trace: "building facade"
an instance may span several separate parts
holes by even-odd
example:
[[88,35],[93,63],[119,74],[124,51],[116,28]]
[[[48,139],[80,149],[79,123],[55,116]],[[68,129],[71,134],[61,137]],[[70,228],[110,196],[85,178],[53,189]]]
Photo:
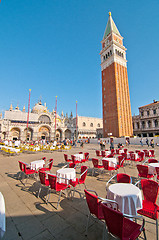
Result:
[[154,99],[153,103],[140,107],[139,108],[139,115],[137,115],[132,117],[133,123],[133,130],[134,136],[145,137],[152,137],[156,135],[159,136],[159,101],[155,101]]
[[102,84],[102,91],[103,113],[103,137],[107,137],[111,135],[115,137],[128,136],[132,136],[133,132],[131,111],[129,91],[127,71],[126,49],[123,45],[123,38],[120,34],[112,18],[111,13],[109,13],[109,17],[102,41],[102,49],[100,53],[101,57]]
[[[22,111],[17,106],[14,110],[11,104],[9,111],[5,111],[3,119],[1,113],[0,118],[0,138],[5,139],[14,140],[19,139],[23,141],[28,140],[36,140],[45,139],[49,141],[56,139],[60,140],[64,140],[65,138],[70,139],[76,138],[76,130],[77,132],[77,138],[95,138],[97,134],[97,128],[103,127],[102,123],[102,119],[98,118],[94,118],[84,117],[77,116],[77,120],[71,113],[69,117],[62,112],[61,115],[57,114],[54,110],[51,112],[47,109],[46,104],[42,105],[41,101],[36,104],[30,112],[29,115],[28,129],[27,126],[27,120],[28,114],[25,110],[25,106]],[[56,126],[55,123],[55,117],[56,119]]]

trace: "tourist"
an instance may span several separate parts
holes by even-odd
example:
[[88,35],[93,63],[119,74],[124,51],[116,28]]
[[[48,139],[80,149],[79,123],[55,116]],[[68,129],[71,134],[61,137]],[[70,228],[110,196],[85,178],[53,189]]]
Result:
[[154,141],[155,140],[151,139],[150,144],[153,149],[154,147]]
[[84,143],[83,143],[82,139],[81,142],[80,146],[83,148]]
[[112,138],[110,141],[110,150],[114,149],[114,142]]
[[140,143],[143,148],[143,141],[141,137]]
[[147,137],[146,139],[146,143],[149,148],[149,141]]

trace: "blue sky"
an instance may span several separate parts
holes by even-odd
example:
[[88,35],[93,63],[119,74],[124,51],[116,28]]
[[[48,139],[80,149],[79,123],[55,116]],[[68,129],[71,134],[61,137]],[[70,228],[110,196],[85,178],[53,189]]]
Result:
[[102,99],[101,78],[100,57],[101,43],[108,18],[108,12],[112,11],[112,17],[119,31],[124,38],[124,44],[127,49],[128,71],[128,75],[130,94],[132,114],[138,114],[138,107],[150,103],[153,99],[158,100],[158,86],[159,68],[158,64],[159,46],[159,1],[127,0],[121,1],[93,0],[1,0],[0,7],[0,75],[1,91],[0,111],[8,110],[12,102],[14,109],[18,103],[20,109],[28,105],[29,88],[31,91],[31,108],[41,98],[43,103],[47,104],[49,110],[55,109],[55,98],[57,94],[58,100],[57,108],[59,113],[63,112],[70,114],[71,110],[75,116],[77,99],[78,103],[78,114],[82,116],[102,117]]

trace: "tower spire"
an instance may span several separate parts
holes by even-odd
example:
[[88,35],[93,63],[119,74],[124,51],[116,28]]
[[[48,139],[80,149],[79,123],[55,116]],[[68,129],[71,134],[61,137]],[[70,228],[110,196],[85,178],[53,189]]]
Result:
[[104,39],[112,32],[113,32],[118,35],[121,36],[119,31],[116,26],[112,18],[111,13],[112,12],[109,12],[109,16],[108,20],[104,34],[103,39]]

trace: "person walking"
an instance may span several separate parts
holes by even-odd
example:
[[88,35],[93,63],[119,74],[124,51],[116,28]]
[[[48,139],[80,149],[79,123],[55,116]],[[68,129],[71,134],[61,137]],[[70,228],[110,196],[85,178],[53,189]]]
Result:
[[114,149],[114,142],[112,138],[110,141],[110,150]]
[[146,139],[146,143],[149,148],[149,141],[147,137]]

